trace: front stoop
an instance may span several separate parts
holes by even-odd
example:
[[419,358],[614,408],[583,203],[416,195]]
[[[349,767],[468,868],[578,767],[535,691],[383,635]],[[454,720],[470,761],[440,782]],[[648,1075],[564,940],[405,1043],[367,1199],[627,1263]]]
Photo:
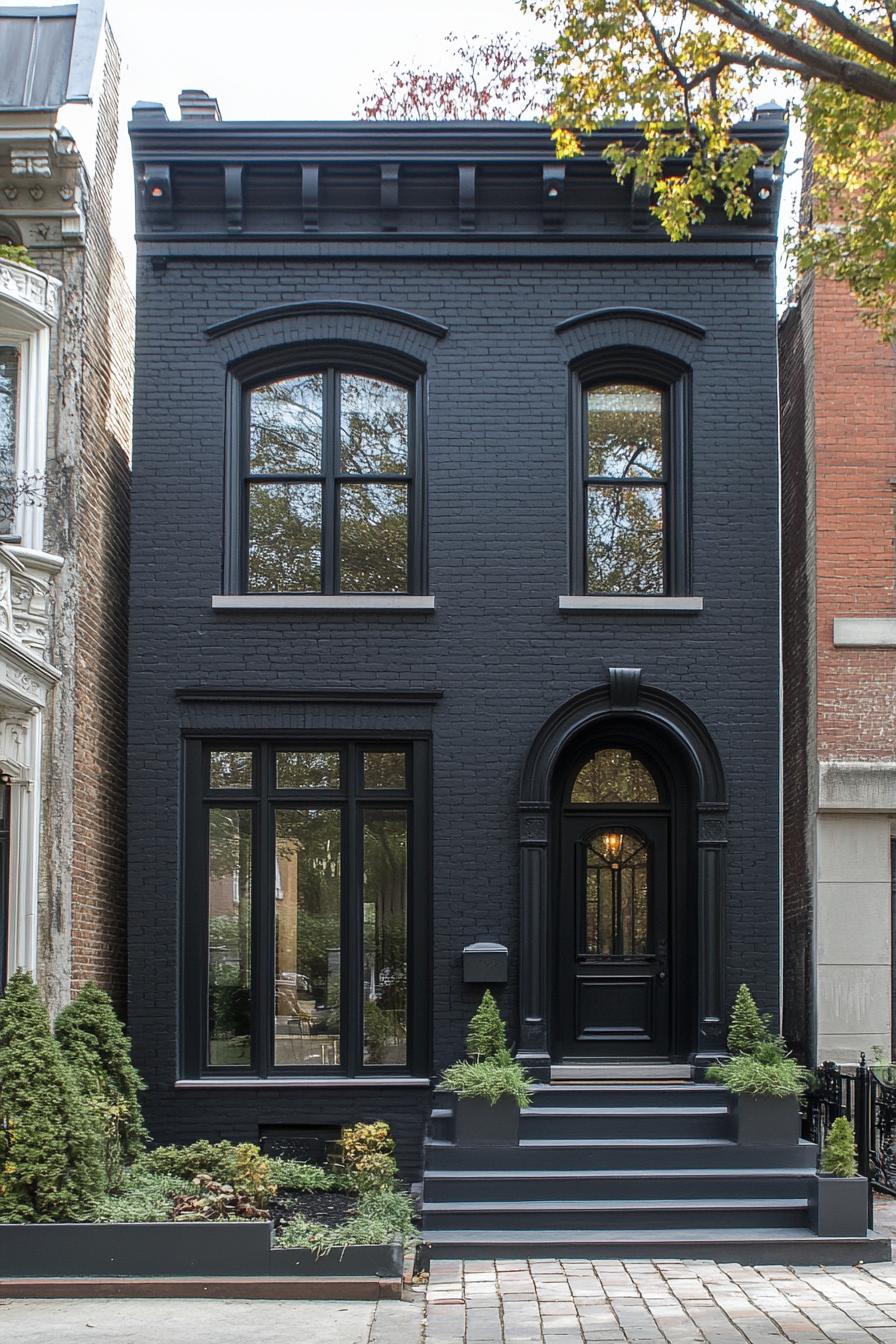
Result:
[[455,1144],[451,1098],[437,1093],[424,1152],[421,1260],[572,1257],[598,1259],[699,1258],[746,1264],[835,1264],[891,1260],[889,1239],[881,1236],[827,1237],[814,1233],[817,1147],[802,1140],[743,1144],[735,1141],[729,1096],[720,1087],[704,1084],[543,1085],[535,1089],[532,1106],[520,1115],[519,1145],[473,1147]]

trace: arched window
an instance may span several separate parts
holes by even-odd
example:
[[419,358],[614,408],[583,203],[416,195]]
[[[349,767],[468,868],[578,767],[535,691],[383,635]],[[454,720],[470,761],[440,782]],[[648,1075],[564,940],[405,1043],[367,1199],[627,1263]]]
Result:
[[422,591],[423,565],[419,500],[418,380],[357,366],[344,357],[244,385],[242,418],[241,589],[249,594],[404,594]]
[[571,580],[575,594],[615,597],[655,597],[688,593],[687,397],[685,368],[667,357],[647,351],[621,349],[592,356],[575,367],[579,411],[574,420],[574,454]]
[[574,803],[596,805],[624,803],[643,804],[658,804],[660,800],[657,783],[646,765],[627,749],[619,747],[607,747],[597,750],[581,767],[573,783],[570,801]]

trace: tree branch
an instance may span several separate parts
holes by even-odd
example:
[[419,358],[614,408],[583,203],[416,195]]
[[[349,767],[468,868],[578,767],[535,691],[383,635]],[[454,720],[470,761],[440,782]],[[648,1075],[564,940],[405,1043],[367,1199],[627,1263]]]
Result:
[[694,7],[712,15],[721,21],[756,38],[771,48],[797,62],[804,68],[802,72],[806,79],[817,78],[879,102],[888,103],[896,102],[896,80],[880,74],[857,62],[834,56],[792,35],[784,32],[754,15],[735,0],[690,0]]
[[843,13],[836,5],[823,3],[819,0],[792,0],[796,7],[809,14],[821,24],[846,39],[855,46],[884,63],[896,65],[896,46],[881,39],[863,25],[856,22]]

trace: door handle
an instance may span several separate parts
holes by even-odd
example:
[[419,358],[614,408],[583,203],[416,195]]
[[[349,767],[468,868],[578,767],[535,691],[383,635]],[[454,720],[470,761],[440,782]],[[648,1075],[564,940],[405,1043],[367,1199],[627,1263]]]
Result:
[[667,974],[665,970],[661,970],[658,974],[657,978],[661,981],[665,981],[667,977]]

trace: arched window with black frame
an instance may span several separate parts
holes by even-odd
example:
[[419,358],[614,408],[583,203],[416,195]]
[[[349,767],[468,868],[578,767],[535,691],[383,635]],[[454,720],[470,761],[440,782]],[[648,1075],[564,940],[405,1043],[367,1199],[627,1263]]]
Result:
[[252,594],[406,594],[424,592],[421,369],[402,358],[332,347],[298,360],[244,367],[239,378],[239,483],[235,482],[230,570],[231,590]]
[[615,351],[589,357],[573,369],[574,386],[572,530],[571,591],[594,596],[643,597],[687,594],[689,581],[687,380],[684,365],[648,351]]

